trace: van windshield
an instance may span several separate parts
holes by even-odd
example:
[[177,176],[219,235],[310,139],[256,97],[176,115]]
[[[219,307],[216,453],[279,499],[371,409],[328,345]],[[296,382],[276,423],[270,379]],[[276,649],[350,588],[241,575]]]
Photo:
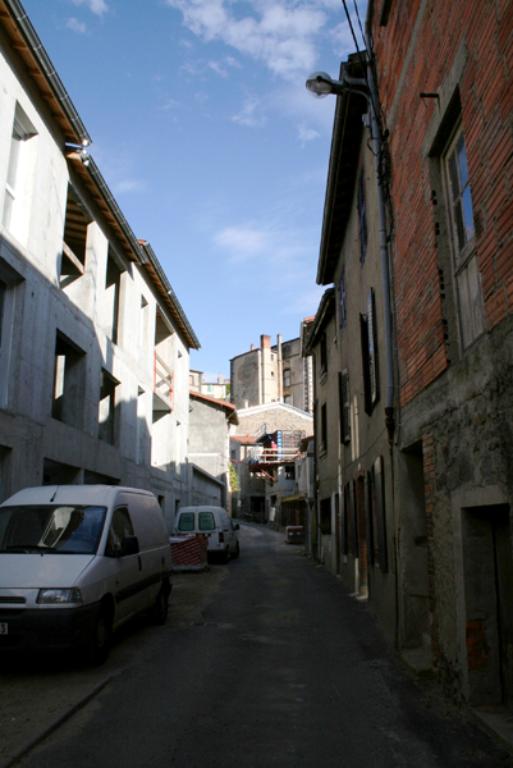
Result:
[[0,553],[19,553],[90,554],[96,553],[103,528],[107,508],[98,506],[56,505],[31,505],[29,506],[12,506],[0,507]]

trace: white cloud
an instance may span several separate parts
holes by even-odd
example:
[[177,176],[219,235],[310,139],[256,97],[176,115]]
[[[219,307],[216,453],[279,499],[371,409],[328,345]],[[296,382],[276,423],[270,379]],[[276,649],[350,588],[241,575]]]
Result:
[[235,16],[232,10],[233,3],[227,0],[166,0],[167,4],[181,12],[185,26],[205,41],[221,41],[243,54],[261,61],[275,74],[287,79],[295,77],[297,73],[311,70],[317,58],[316,40],[326,21],[326,13],[305,3],[301,5],[291,0],[270,3],[253,0],[249,4],[254,12],[245,16]]
[[228,77],[230,68],[240,68],[240,64],[236,59],[231,56],[226,56],[222,61],[218,61],[212,60],[208,62],[207,66],[213,71],[220,76],[224,78]]
[[160,111],[174,111],[178,109],[180,105],[178,101],[171,97],[166,97],[160,107]]
[[101,16],[109,10],[106,0],[72,0],[73,4],[78,7],[84,5],[94,14],[98,16]]
[[122,179],[114,184],[114,190],[116,194],[128,193],[136,191],[142,191],[145,187],[145,182],[141,180],[128,178],[126,179]]
[[230,254],[231,260],[238,261],[244,261],[265,252],[269,245],[268,233],[251,225],[243,225],[241,226],[228,226],[218,232],[214,235],[214,241],[216,245],[225,250]]
[[303,124],[298,127],[298,134],[301,144],[303,145],[320,137],[320,133],[316,130],[308,127]]
[[70,17],[66,22],[66,27],[74,32],[81,34],[85,34],[87,30],[87,25],[79,20],[75,17]]
[[283,265],[287,263],[293,263],[296,270],[301,260],[311,255],[311,247],[308,242],[308,236],[300,227],[284,228],[279,222],[279,215],[275,220],[270,220],[262,224],[254,223],[247,223],[227,226],[216,233],[213,238],[216,246],[225,252],[229,262],[234,263],[247,263],[258,259],[260,265]]
[[223,64],[217,61],[209,61],[207,66],[213,71],[221,77],[224,78],[228,77],[228,72],[227,68],[223,66]]
[[261,113],[259,115],[259,109],[261,109],[261,102],[255,97],[248,97],[239,112],[231,117],[232,122],[247,127],[254,127],[263,125],[266,121],[266,116]]

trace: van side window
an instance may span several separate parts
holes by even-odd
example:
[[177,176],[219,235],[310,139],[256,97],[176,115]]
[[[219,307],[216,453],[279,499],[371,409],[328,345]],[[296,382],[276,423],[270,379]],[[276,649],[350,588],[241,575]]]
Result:
[[184,512],[184,513],[179,515],[178,530],[182,532],[187,532],[194,531],[195,527],[194,513],[190,512],[189,513]]
[[106,555],[111,555],[120,550],[122,542],[125,537],[134,535],[134,531],[127,507],[117,507],[114,511],[106,549]]
[[214,530],[215,526],[215,520],[212,512],[206,511],[203,512],[199,512],[198,519],[198,525],[199,531],[210,531]]

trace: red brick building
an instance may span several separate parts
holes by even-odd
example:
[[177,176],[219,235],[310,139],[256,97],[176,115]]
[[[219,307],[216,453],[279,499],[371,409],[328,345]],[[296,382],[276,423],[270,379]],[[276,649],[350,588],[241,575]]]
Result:
[[401,647],[431,651],[435,667],[453,691],[477,704],[513,703],[513,553],[511,516],[513,478],[513,3],[502,0],[469,0],[465,3],[434,0],[378,0],[369,3],[367,24],[376,73],[387,154],[385,173],[396,354],[395,486],[399,635]]

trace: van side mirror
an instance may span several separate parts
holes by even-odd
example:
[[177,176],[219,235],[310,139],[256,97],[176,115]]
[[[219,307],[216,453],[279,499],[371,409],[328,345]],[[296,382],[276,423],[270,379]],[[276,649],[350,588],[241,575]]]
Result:
[[139,547],[138,538],[135,536],[125,536],[122,541],[120,553],[120,557],[137,554],[139,551]]

